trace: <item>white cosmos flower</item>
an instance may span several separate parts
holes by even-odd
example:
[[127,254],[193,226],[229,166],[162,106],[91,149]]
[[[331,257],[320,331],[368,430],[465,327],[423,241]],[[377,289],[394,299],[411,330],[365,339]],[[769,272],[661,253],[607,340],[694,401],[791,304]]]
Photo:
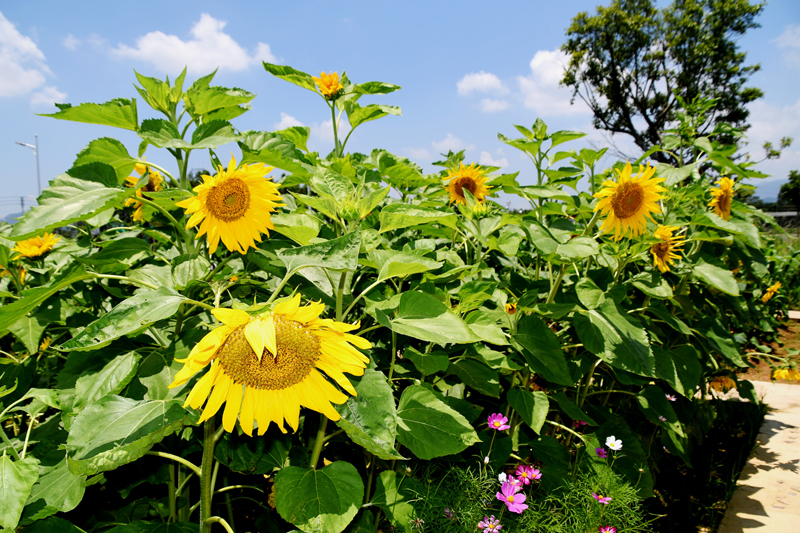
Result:
[[498,475],[498,481],[501,483],[505,483],[507,480],[507,474],[504,472],[503,472]]
[[617,451],[621,449],[622,447],[622,441],[617,439],[612,435],[607,438],[605,443],[608,448],[612,450]]

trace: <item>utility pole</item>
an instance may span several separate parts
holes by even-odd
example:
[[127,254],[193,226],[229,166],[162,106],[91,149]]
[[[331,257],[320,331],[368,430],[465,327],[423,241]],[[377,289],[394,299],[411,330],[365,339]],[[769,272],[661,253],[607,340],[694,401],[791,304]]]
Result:
[[36,156],[37,176],[37,185],[39,196],[41,193],[40,170],[39,155],[38,138],[38,134],[35,134],[35,145],[30,144],[17,141],[16,144],[26,147],[30,149],[34,152]]
[[24,213],[24,196],[20,196],[20,198],[21,212]]

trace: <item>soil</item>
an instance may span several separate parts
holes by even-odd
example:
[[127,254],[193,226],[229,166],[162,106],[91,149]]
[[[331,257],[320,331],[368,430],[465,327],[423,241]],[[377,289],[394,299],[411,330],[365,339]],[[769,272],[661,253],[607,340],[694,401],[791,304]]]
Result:
[[[773,349],[771,355],[788,356],[788,354],[787,349],[800,350],[800,322],[793,320],[789,320],[779,328],[778,340],[768,345]],[[772,368],[765,361],[755,357],[750,357],[749,362],[754,366],[746,372],[739,375],[739,379],[745,379],[755,381],[771,381]],[[800,381],[786,380],[779,379],[774,381],[777,383],[784,383],[800,385]],[[800,355],[789,356],[800,368]]]

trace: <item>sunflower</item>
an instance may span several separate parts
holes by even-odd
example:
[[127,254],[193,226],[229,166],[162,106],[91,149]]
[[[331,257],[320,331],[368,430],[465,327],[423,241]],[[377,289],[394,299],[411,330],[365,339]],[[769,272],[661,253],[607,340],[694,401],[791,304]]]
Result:
[[50,337],[45,337],[42,341],[40,345],[39,350],[41,352],[43,352],[47,350],[51,344],[52,340]]
[[761,299],[763,303],[767,303],[779,290],[782,286],[781,282],[777,282],[769,287],[767,289],[765,293]]
[[237,169],[235,160],[232,156],[227,171],[220,166],[216,176],[203,175],[203,183],[193,189],[198,195],[175,204],[186,209],[186,213],[192,215],[187,224],[187,230],[201,223],[197,238],[207,234],[210,252],[214,254],[221,239],[230,252],[236,250],[243,254],[251,247],[255,248],[255,241],[261,242],[261,233],[269,235],[268,230],[273,228],[270,213],[283,204],[278,203],[282,198],[278,192],[278,185],[272,182],[270,177],[265,176],[274,168],[260,163],[245,165]]
[[719,392],[727,393],[730,389],[736,389],[736,382],[728,376],[716,376],[711,380],[709,384],[711,388]]
[[344,88],[339,79],[338,73],[334,72],[330,74],[326,74],[325,72],[321,72],[319,78],[313,76],[312,78],[319,88],[319,91],[326,99],[331,100],[336,98],[340,90]]
[[734,191],[734,180],[726,177],[722,177],[719,183],[719,187],[711,189],[712,200],[707,205],[713,208],[713,212],[725,220],[729,220],[731,212],[731,208]]
[[243,311],[228,309],[216,309],[211,312],[224,324],[207,334],[191,351],[170,387],[182,386],[194,374],[211,363],[210,369],[194,386],[184,405],[197,409],[209,398],[200,418],[201,422],[210,418],[226,403],[223,415],[223,425],[226,431],[232,432],[238,416],[241,427],[248,435],[252,435],[253,423],[257,421],[258,435],[263,435],[272,421],[285,433],[284,420],[294,431],[298,429],[300,406],[320,412],[332,420],[338,420],[340,416],[330,403],[342,404],[348,398],[324,377],[320,370],[349,394],[356,395],[355,389],[343,373],[361,376],[369,359],[353,347],[369,349],[372,343],[348,332],[360,326],[319,318],[325,305],[317,302],[300,308],[300,295],[296,296],[277,305],[271,313],[254,318]]
[[663,242],[655,244],[651,247],[651,254],[653,255],[654,265],[663,273],[670,271],[670,264],[673,264],[675,259],[679,258],[678,252],[682,252],[685,241],[681,236],[673,236],[673,232],[677,230],[678,226],[665,226],[659,225],[658,229],[655,231],[654,236]]
[[512,315],[516,313],[517,311],[517,303],[506,303],[505,305],[505,309],[508,314]]
[[622,171],[617,170],[618,178],[616,182],[609,180],[603,181],[603,189],[593,196],[601,199],[594,210],[608,215],[601,227],[601,231],[614,230],[614,241],[619,240],[630,228],[631,236],[635,237],[644,233],[647,223],[646,218],[653,219],[650,213],[660,211],[660,207],[656,204],[662,197],[660,193],[667,190],[659,185],[665,178],[653,178],[656,169],[648,164],[647,168],[640,165],[636,176],[632,176],[632,165],[628,162]]
[[775,370],[773,375],[773,379],[780,379],[789,380],[800,381],[800,372],[795,368],[784,368]]
[[[143,187],[135,191],[136,197],[150,199],[143,193],[161,191],[163,188],[163,178],[159,172],[141,163],[137,163],[134,168],[139,175],[139,177],[130,176],[126,178],[126,184],[131,187],[135,187],[142,176],[149,171],[149,182]],[[125,201],[125,207],[133,205],[135,209],[133,216],[133,221],[136,222],[143,220],[143,203],[134,198],[130,198]]]
[[37,258],[52,250],[55,244],[62,238],[51,233],[45,233],[41,236],[17,242],[12,250],[29,259]]
[[491,187],[486,185],[487,180],[482,169],[474,163],[467,167],[460,163],[458,170],[450,169],[447,177],[443,178],[445,183],[445,188],[448,192],[450,196],[450,203],[462,204],[466,205],[466,198],[464,194],[464,189],[468,190],[478,202],[483,202]]

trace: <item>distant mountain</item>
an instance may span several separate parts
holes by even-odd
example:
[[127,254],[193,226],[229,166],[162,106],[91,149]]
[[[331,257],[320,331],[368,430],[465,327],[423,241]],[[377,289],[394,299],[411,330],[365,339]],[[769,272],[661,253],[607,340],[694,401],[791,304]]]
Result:
[[22,217],[23,213],[21,212],[17,212],[15,213],[11,213],[9,214],[5,217],[1,219],[0,220],[12,224],[16,223],[17,219]]

